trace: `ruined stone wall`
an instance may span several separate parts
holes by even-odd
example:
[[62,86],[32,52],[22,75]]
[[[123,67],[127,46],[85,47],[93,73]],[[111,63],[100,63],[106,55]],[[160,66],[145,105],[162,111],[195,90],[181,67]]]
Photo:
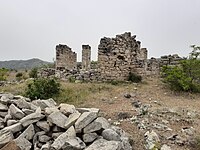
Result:
[[162,56],[158,59],[160,66],[173,65],[178,65],[180,61],[181,60],[185,59],[179,56],[177,55],[179,54],[175,54],[173,55],[168,55]]
[[158,76],[160,73],[160,65],[158,59],[154,58],[150,58],[152,59],[148,59],[147,61],[146,76]]
[[101,75],[102,78],[106,80],[125,80],[128,78],[129,72],[134,72],[138,74],[143,75],[145,74],[145,71],[147,59],[147,50],[145,49],[141,49],[140,46],[140,41],[136,41],[136,36],[131,36],[131,32],[127,32],[121,35],[117,35],[116,38],[109,38],[105,37],[100,40],[100,43],[98,47],[98,59],[99,71]]
[[161,68],[164,66],[174,66],[179,64],[181,60],[185,59],[181,57],[176,54],[172,55],[168,55],[162,56],[159,58],[152,58],[147,60],[147,64],[146,75],[149,76],[156,75],[160,75]]
[[58,70],[62,70],[66,69],[67,70],[71,70],[76,69],[77,65],[77,54],[71,50],[71,48],[66,45],[64,45],[60,44],[56,46],[56,69]]
[[82,45],[82,70],[88,71],[89,69],[90,71],[91,65],[90,67],[91,63],[91,47],[88,45]]

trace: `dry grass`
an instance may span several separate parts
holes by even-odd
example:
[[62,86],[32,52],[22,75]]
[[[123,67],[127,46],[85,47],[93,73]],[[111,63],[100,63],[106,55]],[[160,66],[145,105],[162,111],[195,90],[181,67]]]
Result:
[[13,93],[15,95],[24,95],[24,92],[26,87],[26,83],[24,82],[25,83],[20,83],[7,85],[2,87],[0,85],[0,92],[3,93]]
[[110,95],[115,94],[117,89],[119,89],[120,85],[114,85],[103,83],[74,83],[62,82],[61,85],[61,89],[62,89],[60,94],[57,98],[56,96],[55,99],[58,103],[64,103],[62,102],[73,104],[76,106],[84,105],[87,102],[91,103],[90,102],[94,99],[98,99],[98,98],[103,96],[104,95]]

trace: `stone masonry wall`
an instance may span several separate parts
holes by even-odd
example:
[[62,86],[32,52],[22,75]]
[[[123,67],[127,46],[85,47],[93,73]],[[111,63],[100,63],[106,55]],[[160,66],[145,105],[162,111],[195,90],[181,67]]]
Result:
[[82,45],[82,70],[88,71],[89,69],[90,71],[91,66],[90,68],[91,62],[91,47],[88,45]]
[[76,69],[77,65],[76,66],[77,62],[77,54],[71,50],[71,48],[66,45],[64,45],[60,44],[56,46],[56,69],[58,70],[62,70],[66,69],[67,70],[71,70]]
[[106,80],[126,80],[129,74],[129,72],[134,72],[138,74],[143,75],[145,74],[145,71],[147,59],[147,50],[143,48],[142,50],[140,47],[140,41],[136,41],[136,36],[131,36],[131,32],[127,32],[121,35],[117,35],[116,38],[109,38],[105,37],[100,40],[100,43],[98,47],[98,60],[99,70],[102,78]]

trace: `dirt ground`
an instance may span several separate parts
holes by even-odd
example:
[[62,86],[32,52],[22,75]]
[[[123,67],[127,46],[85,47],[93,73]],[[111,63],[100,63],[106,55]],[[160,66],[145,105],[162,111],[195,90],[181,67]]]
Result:
[[[111,91],[106,91],[94,95],[88,100],[81,104],[80,107],[92,107],[99,108],[103,116],[110,120],[113,123],[119,122],[118,126],[122,127],[125,131],[131,135],[133,139],[134,150],[141,150],[145,149],[144,146],[145,141],[144,140],[144,133],[148,130],[139,130],[136,124],[128,120],[119,121],[118,116],[119,112],[127,112],[131,116],[137,115],[136,109],[132,105],[132,101],[139,100],[143,104],[151,104],[151,111],[167,108],[177,110],[184,110],[199,111],[200,105],[200,94],[179,93],[173,92],[168,89],[159,79],[155,79],[151,78],[152,79],[147,79],[141,84],[124,85],[115,89]],[[200,131],[200,121],[199,117],[194,118],[194,122],[190,124],[189,122],[180,121],[170,122],[168,126],[173,130],[166,135],[174,133],[179,133],[183,127],[190,127],[192,126],[195,130],[195,134],[191,136],[199,135],[198,131]],[[167,144],[174,150],[188,150],[192,148],[186,144],[180,146],[176,144],[171,143],[168,141],[164,140],[161,142]],[[127,93],[131,94],[131,98],[125,98],[123,95]],[[158,131],[158,135],[162,137],[163,131]]]

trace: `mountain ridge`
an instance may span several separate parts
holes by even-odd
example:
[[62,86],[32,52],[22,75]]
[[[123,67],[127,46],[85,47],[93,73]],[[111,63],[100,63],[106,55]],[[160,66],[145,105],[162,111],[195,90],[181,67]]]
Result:
[[12,60],[0,61],[0,68],[15,69],[31,69],[36,67],[40,67],[46,65],[52,64],[52,62],[43,61],[43,60],[36,58],[31,58],[33,59],[21,60]]

